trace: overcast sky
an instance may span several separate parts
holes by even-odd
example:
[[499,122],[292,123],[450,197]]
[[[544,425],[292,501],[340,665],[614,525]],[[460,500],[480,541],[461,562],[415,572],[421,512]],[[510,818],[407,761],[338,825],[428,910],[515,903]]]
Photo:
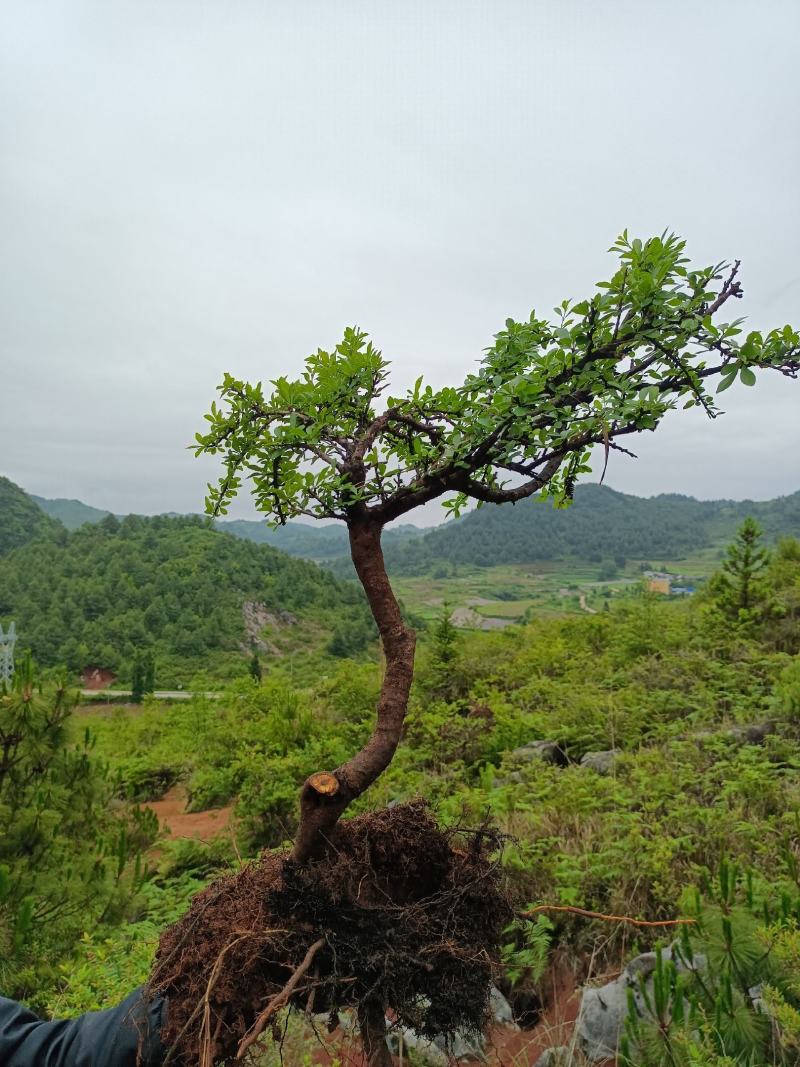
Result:
[[[643,237],[670,227],[684,235],[697,262],[740,257],[746,296],[735,308],[759,328],[800,320],[800,5],[794,0],[752,2],[519,0],[259,2],[17,0],[0,11],[1,210],[0,273],[0,471],[35,494],[76,498],[117,512],[201,511],[205,484],[216,468],[187,451],[225,369],[251,380],[296,373],[310,350],[334,345],[347,323],[367,328],[393,364],[395,392],[423,373],[435,385],[461,381],[504,321],[585,293],[613,268],[606,249],[623,226]],[[675,413],[656,434],[637,439],[638,462],[613,454],[607,483],[642,496],[672,490],[702,497],[765,498],[800,490],[800,384],[764,374],[755,390],[737,386],[725,394],[727,415],[711,424],[697,413]],[[232,514],[254,514],[246,500]]]

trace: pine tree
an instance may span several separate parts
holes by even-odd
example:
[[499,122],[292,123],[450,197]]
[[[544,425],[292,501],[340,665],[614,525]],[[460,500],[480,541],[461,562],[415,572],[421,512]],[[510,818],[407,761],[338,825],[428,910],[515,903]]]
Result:
[[431,663],[433,682],[431,689],[434,695],[448,701],[454,700],[459,694],[458,657],[459,633],[452,621],[452,609],[446,600],[442,606],[433,635],[433,643]]
[[438,666],[447,666],[457,657],[458,632],[452,621],[452,609],[448,602],[444,600],[433,635],[434,647],[433,661]]
[[733,622],[745,624],[755,621],[761,613],[764,605],[763,573],[769,561],[769,553],[761,544],[762,530],[752,517],[747,517],[739,528],[735,540],[727,546],[721,573],[716,580],[715,595],[716,603],[725,615]]
[[257,651],[253,651],[249,664],[248,670],[250,675],[257,684],[260,684],[262,679],[262,669]]
[[143,815],[111,806],[119,785],[104,764],[92,755],[93,741],[87,729],[81,741],[69,732],[68,723],[78,698],[63,680],[45,685],[27,652],[18,664],[11,687],[0,689],[0,974],[3,994],[43,1008],[46,988],[52,988],[58,960],[72,957],[83,933],[112,915],[123,916],[142,883],[142,852],[155,838],[158,828],[152,812]]
[[144,695],[144,675],[142,662],[140,654],[136,653],[133,663],[131,686],[131,701],[134,703],[141,703]]

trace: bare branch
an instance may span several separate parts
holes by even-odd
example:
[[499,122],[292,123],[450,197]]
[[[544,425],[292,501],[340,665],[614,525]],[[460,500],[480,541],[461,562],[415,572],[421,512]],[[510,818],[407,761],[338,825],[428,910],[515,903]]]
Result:
[[709,307],[705,311],[705,315],[709,316],[713,316],[726,301],[732,298],[740,299],[743,295],[743,290],[741,284],[735,279],[740,266],[740,260],[736,260],[733,265],[731,271],[722,288],[719,294]]

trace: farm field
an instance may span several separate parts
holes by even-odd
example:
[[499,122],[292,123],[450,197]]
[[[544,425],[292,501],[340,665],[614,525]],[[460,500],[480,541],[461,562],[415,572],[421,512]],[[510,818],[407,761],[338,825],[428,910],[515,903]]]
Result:
[[719,563],[719,553],[715,548],[683,559],[649,561],[630,561],[620,568],[607,562],[561,561],[481,567],[461,566],[445,576],[399,576],[392,579],[406,610],[429,623],[441,614],[442,606],[446,601],[454,612],[456,624],[464,628],[492,628],[491,620],[501,620],[501,625],[536,617],[550,617],[602,610],[608,602],[626,596],[642,582],[642,568],[664,570],[691,580],[693,584],[700,585]]

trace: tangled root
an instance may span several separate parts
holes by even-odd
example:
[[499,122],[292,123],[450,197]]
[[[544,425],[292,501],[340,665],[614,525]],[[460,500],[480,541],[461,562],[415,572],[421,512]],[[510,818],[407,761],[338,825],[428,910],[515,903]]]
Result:
[[497,865],[487,857],[498,841],[489,831],[442,831],[423,802],[418,801],[353,818],[338,825],[326,858],[299,867],[287,861],[286,854],[269,854],[197,894],[186,916],[163,933],[149,985],[150,995],[168,995],[168,1017],[162,1037],[168,1050],[166,1064],[208,1066],[241,1058],[284,1004],[330,1015],[332,1029],[341,1010],[380,1007],[402,1024],[428,1037],[451,1038],[457,1030],[483,1031],[487,1021],[490,985],[497,960],[501,930],[513,918]]

